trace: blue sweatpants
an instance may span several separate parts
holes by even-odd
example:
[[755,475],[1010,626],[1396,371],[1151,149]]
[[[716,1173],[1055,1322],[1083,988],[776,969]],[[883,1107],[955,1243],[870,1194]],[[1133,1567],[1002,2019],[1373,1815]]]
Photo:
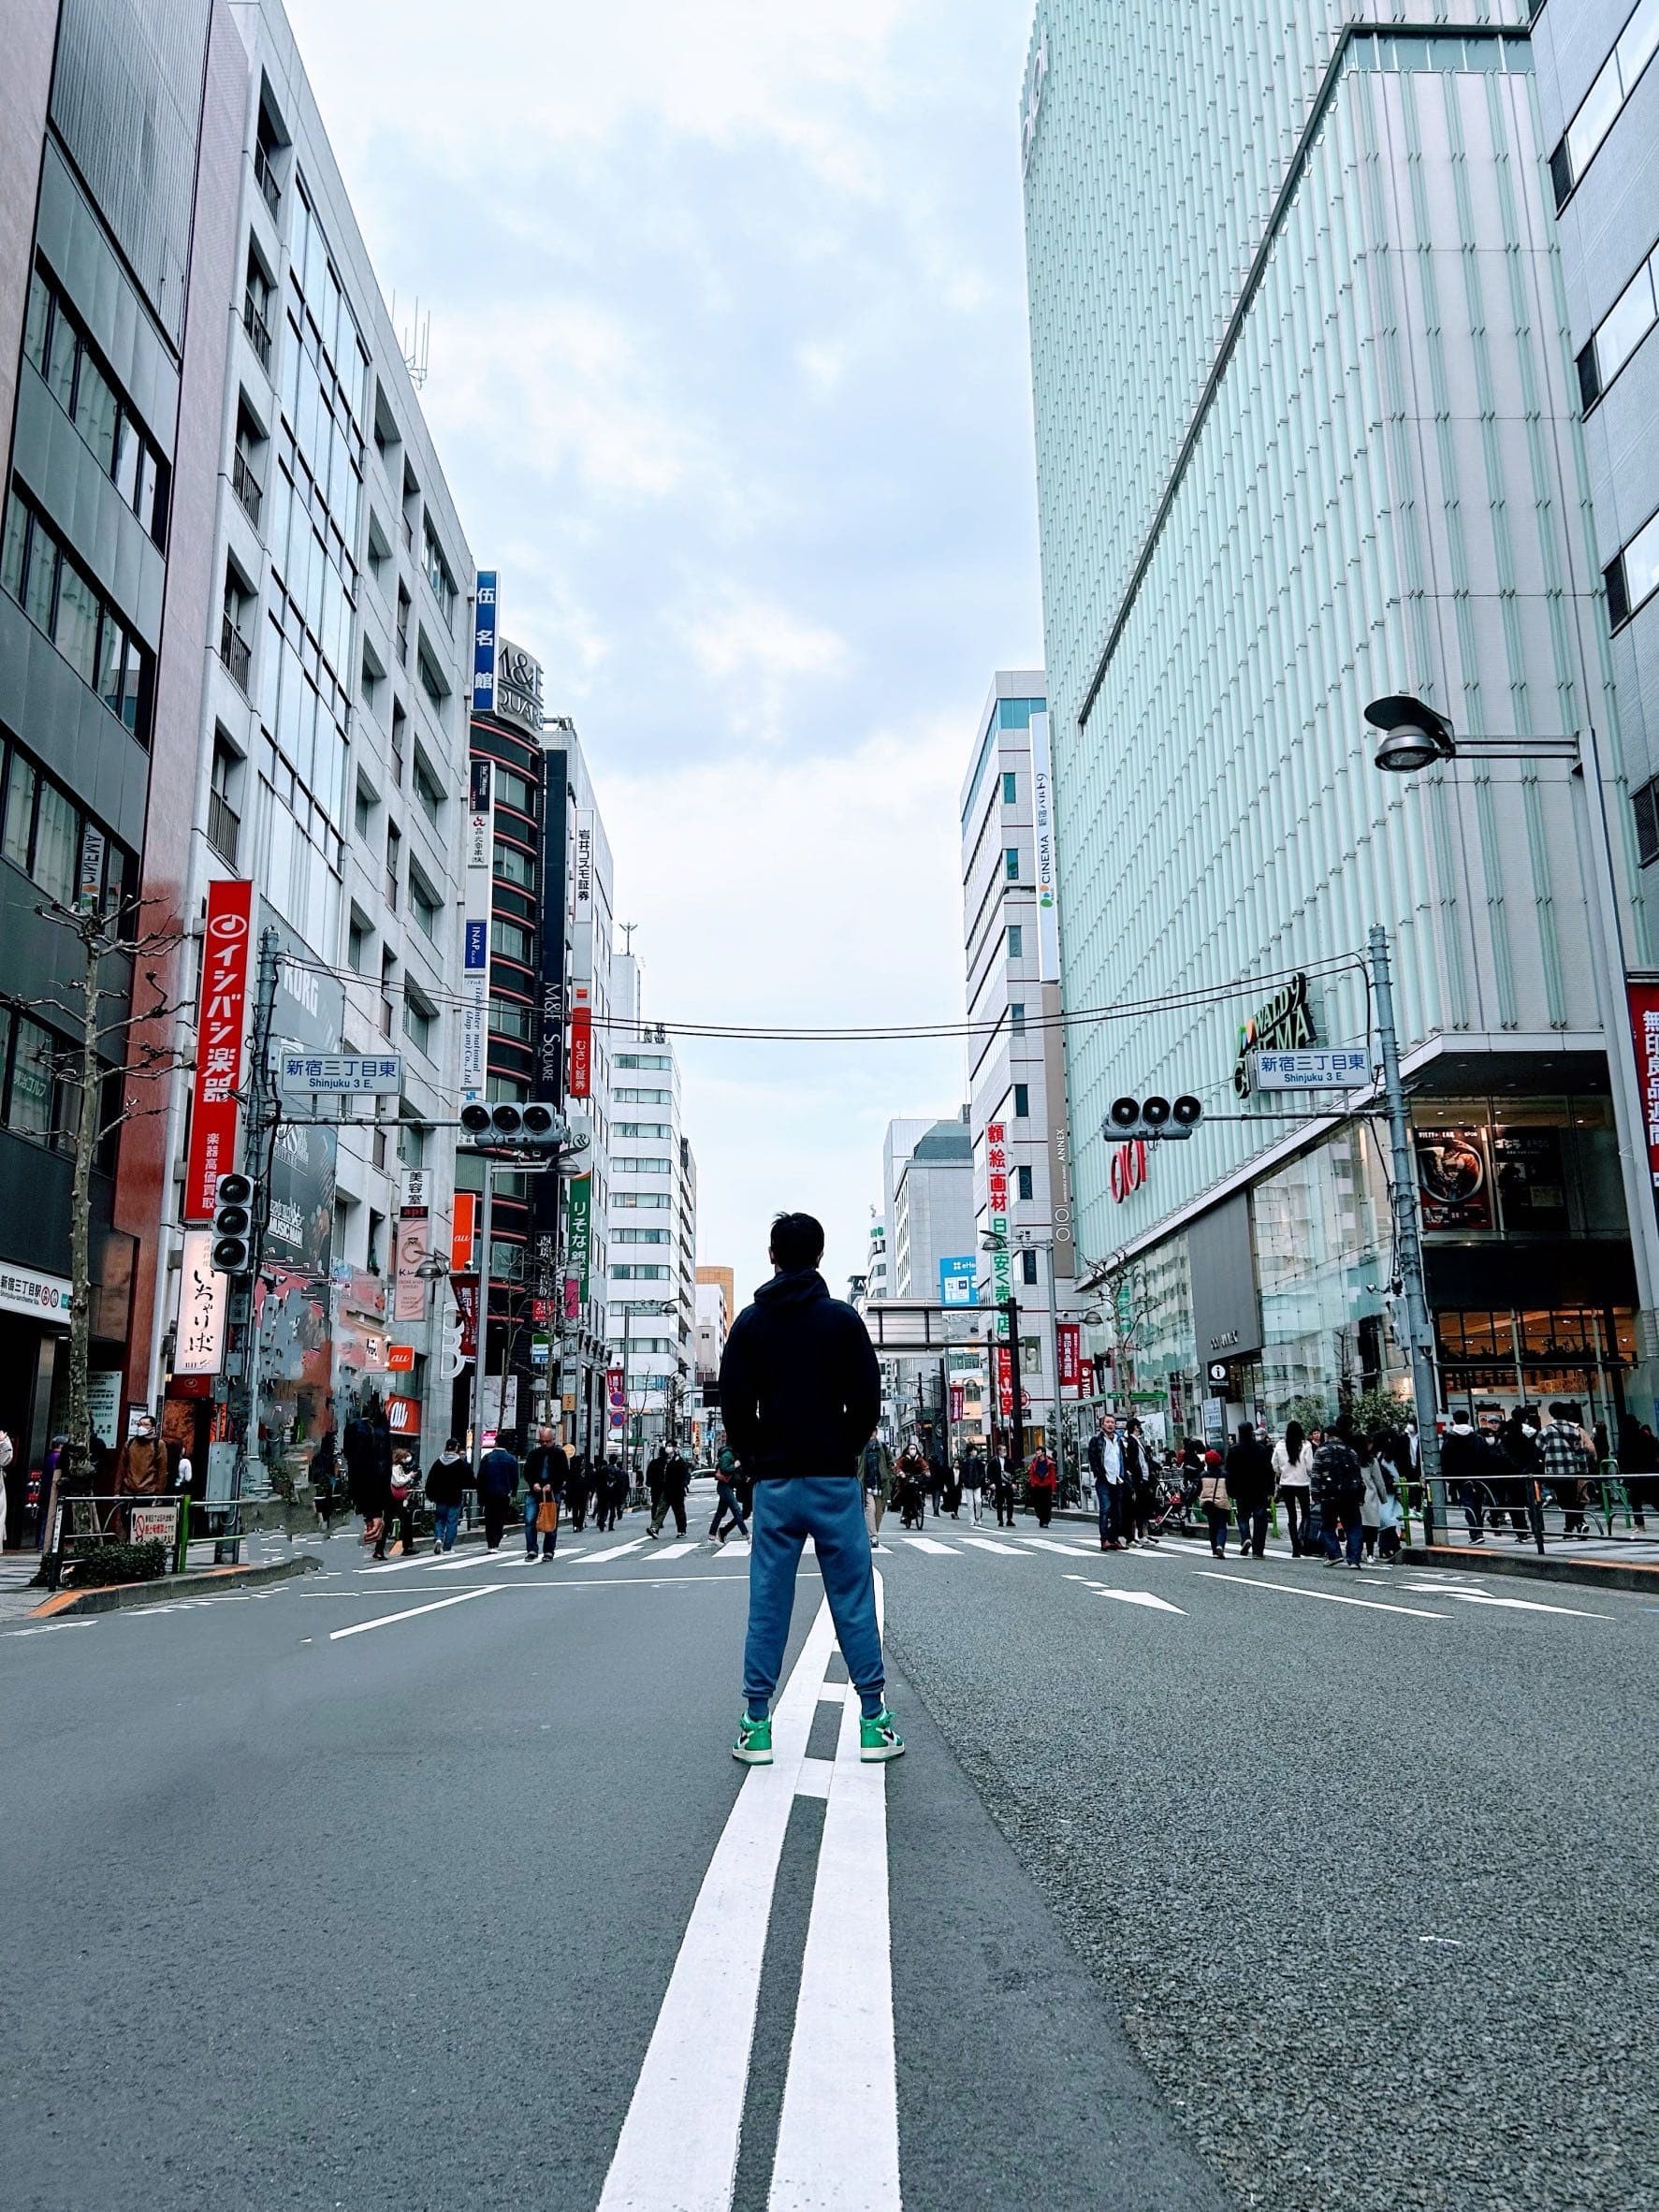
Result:
[[763,1479],[755,1483],[752,1511],[749,1617],[744,1665],[746,1704],[750,1716],[764,1716],[777,1687],[789,1632],[799,1562],[807,1536],[811,1536],[842,1655],[866,1718],[883,1710],[884,1670],[875,1604],[873,1571],[860,1482],[855,1476]]

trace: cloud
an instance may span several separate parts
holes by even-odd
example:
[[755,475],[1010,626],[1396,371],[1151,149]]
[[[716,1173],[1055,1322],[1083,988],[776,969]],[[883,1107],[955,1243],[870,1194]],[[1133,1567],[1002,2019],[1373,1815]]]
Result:
[[795,614],[777,601],[730,586],[715,591],[681,618],[678,627],[697,668],[729,699],[732,728],[771,742],[786,733],[791,701],[799,683],[839,677],[850,668],[853,658],[846,642],[832,630]]

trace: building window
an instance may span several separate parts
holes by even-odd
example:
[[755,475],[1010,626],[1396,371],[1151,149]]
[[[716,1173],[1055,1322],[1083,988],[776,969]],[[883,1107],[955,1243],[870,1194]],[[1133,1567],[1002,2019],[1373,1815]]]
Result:
[[1014,806],[1017,802],[1017,773],[1006,770],[1002,775],[1002,803],[1006,806]]
[[5,858],[25,872],[46,896],[66,906],[74,904],[80,887],[80,864],[89,827],[103,837],[105,855],[98,889],[106,904],[120,902],[126,887],[126,856],[91,818],[82,813],[69,794],[15,746],[7,756],[4,793],[4,822],[0,847]]
[[1612,128],[1640,77],[1659,48],[1659,0],[1637,0],[1612,51],[1589,90],[1550,157],[1550,166],[1558,213],[1564,206]]
[[420,1000],[414,990],[406,986],[404,994],[403,1032],[422,1053],[431,1057],[434,1054],[433,1041],[435,1016],[432,1009]]
[[1019,924],[1009,924],[1006,931],[1007,944],[1007,954],[1010,960],[1023,958],[1023,926]]
[[498,804],[505,804],[533,820],[535,813],[535,796],[533,787],[526,778],[497,762],[493,766],[493,796]]
[[529,1084],[518,1077],[502,1074],[490,1074],[487,1081],[487,1097],[492,1103],[501,1101],[522,1103],[529,1096]]
[[1028,1165],[1022,1165],[1017,1168],[1017,1196],[1020,1201],[1028,1202],[1033,1200],[1033,1169]]
[[505,881],[532,893],[536,884],[536,863],[533,855],[522,848],[498,838],[494,844],[493,872],[497,880]]
[[667,1106],[672,1104],[672,1094],[665,1090],[619,1087],[612,1094],[617,1102],[622,1104],[643,1104]]
[[453,631],[457,596],[457,587],[449,567],[431,527],[429,517],[423,517],[424,572],[447,627]]
[[664,1055],[633,1054],[622,1053],[615,1055],[615,1065],[619,1069],[666,1070],[672,1070],[673,1062],[671,1056]]
[[492,920],[490,927],[490,951],[527,968],[531,964],[532,938],[530,928],[512,921],[499,916]]
[[1013,1087],[1013,1119],[1025,1119],[1029,1117],[1029,1099],[1028,1085],[1017,1083]]
[[1027,1248],[1022,1250],[1020,1255],[1022,1280],[1026,1286],[1035,1285],[1038,1280],[1038,1258],[1035,1250]]
[[31,506],[14,483],[0,549],[0,583],[141,746],[148,744],[153,660],[127,630],[119,616],[64,551],[44,517]]
[[1020,880],[1020,852],[1018,847],[1005,849],[1005,880],[1011,882]]
[[532,1014],[530,1005],[499,997],[491,997],[489,1004],[489,1029],[494,1034],[522,1042],[530,1042],[531,1036]]
[[354,914],[350,919],[348,930],[348,965],[355,973],[364,973],[368,943],[372,933],[370,928]]
[[439,824],[443,793],[418,746],[415,750],[413,778],[414,793],[423,811],[435,828]]
[[671,1195],[666,1193],[618,1191],[613,1188],[611,1201],[613,1207],[627,1210],[667,1210],[672,1202]]
[[626,1156],[615,1157],[612,1163],[614,1174],[670,1174],[673,1171],[673,1162],[665,1157]]
[[443,907],[439,898],[423,880],[412,863],[409,873],[409,889],[411,911],[417,926],[429,939],[435,938],[438,919]]
[[1659,591],[1659,515],[1653,516],[1616,558],[1605,573],[1610,627],[1617,630]]
[[610,1230],[610,1242],[624,1245],[663,1245],[672,1242],[668,1230],[650,1229],[619,1228]]
[[1594,406],[1640,346],[1659,317],[1659,249],[1646,259],[1592,336],[1578,360],[1582,403],[1586,413]]
[[1026,1007],[1024,1002],[1010,1001],[1010,1031],[1016,1036],[1026,1035]]
[[671,1125],[663,1123],[623,1122],[616,1125],[612,1133],[618,1138],[669,1140],[673,1133]]
[[69,312],[66,301],[38,266],[31,281],[25,336],[25,353],[143,528],[158,546],[165,539],[167,468],[163,457]]

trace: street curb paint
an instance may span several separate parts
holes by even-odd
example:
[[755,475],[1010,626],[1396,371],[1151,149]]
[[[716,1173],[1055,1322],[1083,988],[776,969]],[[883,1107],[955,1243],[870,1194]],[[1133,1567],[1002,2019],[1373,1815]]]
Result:
[[1483,1547],[1435,1547],[1413,1546],[1404,1549],[1402,1558],[1411,1565],[1463,1571],[1651,1594],[1659,1591],[1659,1567],[1568,1556],[1517,1556],[1509,1553],[1486,1551]]
[[104,1586],[61,1592],[31,1610],[30,1619],[99,1613],[168,1602],[192,1594],[217,1594],[228,1590],[269,1584],[319,1570],[320,1562],[309,1553],[299,1553],[290,1560],[260,1565],[201,1568],[140,1583]]

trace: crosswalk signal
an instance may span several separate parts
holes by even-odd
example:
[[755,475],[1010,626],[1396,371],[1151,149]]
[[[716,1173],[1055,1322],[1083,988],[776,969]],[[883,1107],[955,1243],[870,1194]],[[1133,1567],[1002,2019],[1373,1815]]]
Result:
[[1202,1117],[1203,1108],[1199,1098],[1183,1094],[1172,1100],[1154,1094],[1142,1099],[1128,1095],[1113,1100],[1101,1131],[1108,1142],[1188,1139]]
[[232,1171],[216,1179],[211,1231],[211,1263],[214,1270],[232,1275],[251,1273],[254,1264],[253,1243],[255,1193],[255,1182],[245,1174]]

